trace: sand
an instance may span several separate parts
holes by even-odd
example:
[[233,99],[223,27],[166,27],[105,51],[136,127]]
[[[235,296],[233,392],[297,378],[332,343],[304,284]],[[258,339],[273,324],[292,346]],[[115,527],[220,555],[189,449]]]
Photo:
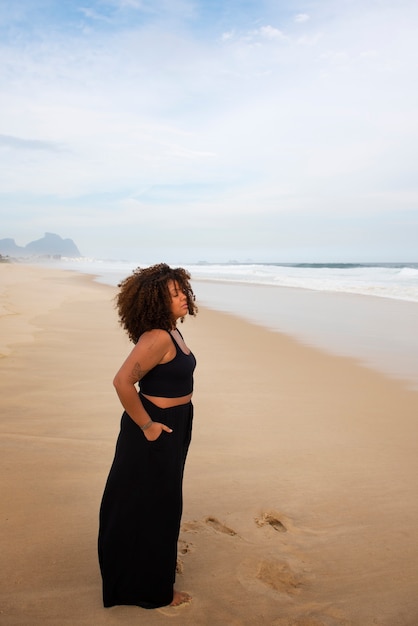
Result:
[[119,326],[113,304],[115,289],[73,272],[16,264],[0,264],[1,318],[1,413],[0,624],[6,626],[168,624],[222,626],[231,625],[318,626],[416,626],[418,622],[418,544],[416,540],[418,455],[418,393],[403,384],[345,358],[333,356],[227,314],[201,309],[196,319],[188,319],[181,329],[198,360],[195,397],[195,425],[184,485],[185,503],[180,541],[181,564],[176,587],[194,595],[191,606],[146,611],[136,607],[103,608],[96,550],[99,504],[114,450],[122,410],[110,381],[131,347]]

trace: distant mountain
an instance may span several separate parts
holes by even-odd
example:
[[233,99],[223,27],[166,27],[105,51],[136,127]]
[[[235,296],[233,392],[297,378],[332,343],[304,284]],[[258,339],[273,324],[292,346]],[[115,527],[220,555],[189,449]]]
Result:
[[0,254],[16,257],[62,257],[78,257],[82,256],[72,239],[62,239],[59,235],[47,232],[42,239],[33,241],[22,247],[17,245],[13,239],[7,238],[0,240]]

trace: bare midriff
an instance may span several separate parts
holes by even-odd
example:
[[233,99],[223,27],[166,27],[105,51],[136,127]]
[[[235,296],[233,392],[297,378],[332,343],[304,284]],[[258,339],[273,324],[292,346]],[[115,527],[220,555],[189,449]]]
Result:
[[158,407],[163,409],[181,405],[186,404],[190,402],[193,394],[192,393],[185,396],[173,398],[163,397],[158,397],[145,394],[141,394],[147,399]]

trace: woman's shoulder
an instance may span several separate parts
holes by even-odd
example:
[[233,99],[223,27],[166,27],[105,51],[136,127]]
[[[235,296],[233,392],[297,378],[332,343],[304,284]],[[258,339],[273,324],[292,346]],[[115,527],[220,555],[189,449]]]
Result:
[[169,332],[165,330],[158,328],[143,332],[141,335],[138,342],[144,345],[148,345],[149,347],[156,346],[162,346],[171,344],[170,336]]

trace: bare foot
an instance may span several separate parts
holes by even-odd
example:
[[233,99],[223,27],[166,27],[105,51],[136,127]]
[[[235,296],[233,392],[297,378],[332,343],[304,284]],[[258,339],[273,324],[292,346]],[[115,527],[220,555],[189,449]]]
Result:
[[181,605],[190,603],[192,599],[192,597],[186,592],[179,592],[175,590],[174,589],[173,598],[173,599],[169,606],[171,606],[176,607]]

